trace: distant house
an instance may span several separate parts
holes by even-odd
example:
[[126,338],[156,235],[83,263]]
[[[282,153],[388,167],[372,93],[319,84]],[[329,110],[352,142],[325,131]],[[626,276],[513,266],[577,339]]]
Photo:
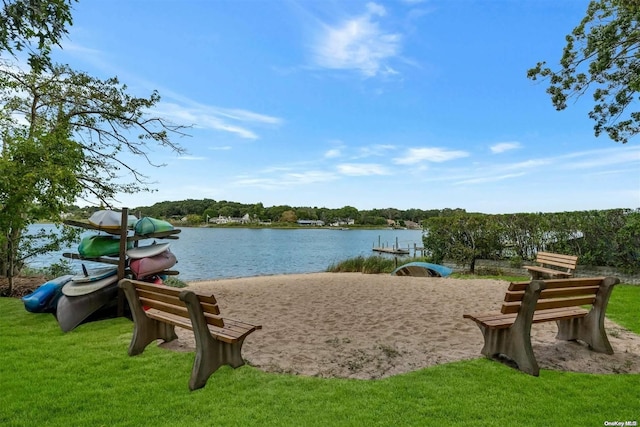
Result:
[[309,220],[299,219],[301,220],[297,220],[297,224],[304,226],[323,226],[325,225],[324,221],[318,220]]
[[251,222],[250,216],[247,212],[243,217],[232,217],[228,216],[226,217],[221,215],[220,214],[218,218],[210,218],[209,221],[211,223],[220,224],[224,224],[237,223],[246,224]]
[[349,218],[345,220],[343,219],[339,219],[330,224],[330,226],[335,227],[339,227],[349,225],[355,225],[355,220]]
[[413,221],[407,220],[406,219],[405,224],[406,228],[411,229],[420,229],[421,227],[421,225],[420,224]]

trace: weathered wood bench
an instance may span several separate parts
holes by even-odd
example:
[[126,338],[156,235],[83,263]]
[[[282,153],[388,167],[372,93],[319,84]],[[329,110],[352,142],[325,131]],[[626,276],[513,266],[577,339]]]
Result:
[[[473,314],[466,314],[462,316],[476,322],[484,337],[484,345],[480,353],[489,358],[503,355],[515,362],[520,370],[535,376],[539,376],[539,368],[532,349],[530,334],[533,323],[556,321],[558,328],[556,339],[565,340],[582,340],[594,351],[609,354],[614,354],[604,328],[605,310],[614,285],[619,284],[619,279],[614,277],[597,277],[593,278],[580,278],[543,280],[510,283],[500,312]],[[582,306],[591,306],[589,311]]]
[[229,365],[235,369],[245,363],[241,355],[241,348],[245,338],[252,332],[261,328],[261,326],[221,317],[217,302],[213,294],[206,294],[201,292],[176,288],[127,279],[119,281],[119,286],[123,289],[129,303],[134,323],[133,337],[127,353],[132,356],[142,353],[148,344],[159,339],[169,342],[177,338],[175,326],[194,331],[196,346],[196,355],[188,388],[192,390],[204,387],[209,377],[222,365]]
[[558,254],[546,252],[538,252],[535,260],[540,266],[525,266],[524,268],[528,270],[532,276],[532,280],[547,278],[568,278],[573,276],[573,272],[576,268],[578,258],[577,256]]

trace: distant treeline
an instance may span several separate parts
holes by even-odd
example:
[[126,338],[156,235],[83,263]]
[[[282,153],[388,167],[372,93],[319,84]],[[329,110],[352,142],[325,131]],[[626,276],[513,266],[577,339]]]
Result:
[[640,210],[620,209],[554,213],[534,213],[491,215],[481,214],[462,214],[443,217],[432,217],[424,222],[424,245],[433,261],[437,263],[447,259],[453,259],[461,265],[468,265],[472,272],[477,259],[511,260],[516,266],[524,260],[532,260],[539,250],[578,256],[578,264],[585,265],[614,267],[628,273],[640,273]]
[[[138,215],[170,220],[181,220],[185,217],[189,223],[202,223],[209,219],[221,217],[240,218],[248,214],[252,221],[263,221],[289,223],[299,220],[320,220],[328,224],[349,219],[354,220],[356,225],[369,226],[387,226],[387,220],[392,220],[401,224],[408,221],[421,225],[422,221],[434,217],[465,213],[465,209],[436,209],[426,210],[414,209],[402,210],[393,208],[362,210],[349,206],[336,209],[321,207],[296,207],[285,205],[266,207],[261,203],[245,204],[229,201],[218,201],[210,199],[195,200],[189,199],[181,201],[170,201],[160,202],[153,205],[130,208],[131,213]],[[99,208],[94,207],[80,208],[76,206],[69,209],[69,213],[76,217],[87,217]]]

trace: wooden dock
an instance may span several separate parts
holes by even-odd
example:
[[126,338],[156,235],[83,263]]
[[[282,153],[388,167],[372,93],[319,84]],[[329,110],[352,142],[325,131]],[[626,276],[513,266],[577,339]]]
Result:
[[[396,237],[395,245],[386,245],[382,244],[379,236],[378,241],[378,245],[373,247],[372,250],[375,252],[387,254],[398,255],[411,255],[411,249],[409,245],[405,248],[401,248],[398,241],[398,238]],[[418,248],[414,242],[414,255],[415,257],[418,251],[424,251],[424,248]]]
[[375,252],[391,254],[398,255],[407,255],[411,252],[407,249],[398,248],[394,247],[374,247],[372,250]]

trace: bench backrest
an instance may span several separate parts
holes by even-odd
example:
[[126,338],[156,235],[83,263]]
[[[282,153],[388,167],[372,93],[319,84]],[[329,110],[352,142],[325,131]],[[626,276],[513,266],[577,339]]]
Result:
[[183,301],[185,293],[192,293],[196,295],[199,301],[207,323],[219,327],[224,327],[224,322],[220,315],[219,307],[213,294],[207,294],[193,290],[188,290],[134,280],[125,279],[123,280],[132,284],[140,301],[143,306],[160,311],[189,319],[190,317],[186,306]]
[[546,252],[538,252],[536,257],[536,261],[544,266],[550,266],[559,268],[564,269],[569,273],[576,269],[578,257],[570,255],[558,254]]
[[[605,279],[604,277],[596,277],[592,278],[580,278],[562,279],[544,280],[546,287],[541,293],[536,305],[535,310],[541,310],[571,307],[577,307],[585,305],[593,305],[600,286]],[[502,314],[514,313],[518,312],[527,287],[530,282],[515,282],[510,284],[505,296],[504,302],[501,309]]]

